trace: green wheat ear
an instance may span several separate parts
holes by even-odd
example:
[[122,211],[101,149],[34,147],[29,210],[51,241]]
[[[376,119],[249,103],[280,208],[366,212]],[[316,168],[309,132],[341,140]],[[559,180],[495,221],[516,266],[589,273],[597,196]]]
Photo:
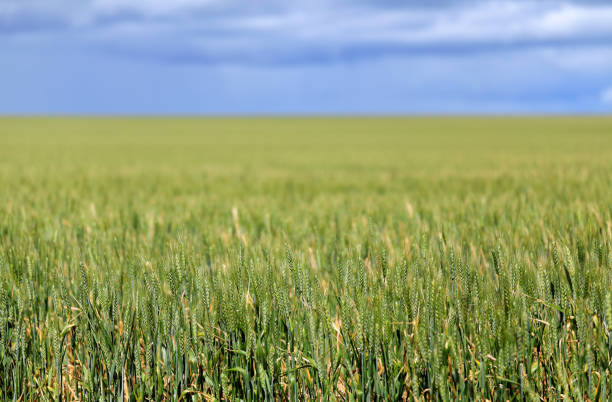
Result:
[[612,330],[612,292],[608,292],[606,297],[605,310],[605,315],[606,321],[608,328],[608,330],[609,334]]

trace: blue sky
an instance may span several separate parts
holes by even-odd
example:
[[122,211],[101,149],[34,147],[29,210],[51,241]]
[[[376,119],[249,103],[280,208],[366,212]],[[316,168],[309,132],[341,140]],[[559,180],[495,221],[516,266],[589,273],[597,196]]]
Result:
[[365,114],[612,113],[612,1],[501,1],[283,0],[0,0],[0,114]]

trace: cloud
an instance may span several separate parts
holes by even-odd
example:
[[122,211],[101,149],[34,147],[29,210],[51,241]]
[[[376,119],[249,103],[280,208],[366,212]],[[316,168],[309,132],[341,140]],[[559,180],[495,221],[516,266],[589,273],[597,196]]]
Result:
[[612,4],[606,1],[520,0],[410,0],[203,0],[0,0],[0,72],[0,88],[11,96],[0,97],[0,111],[121,112],[279,112],[401,112],[606,111],[609,94],[601,91],[612,83]]
[[0,33],[17,40],[44,31],[60,40],[82,42],[111,53],[157,59],[165,62],[188,63],[277,64],[351,62],[389,56],[407,56],[424,53],[437,54],[511,51],[517,48],[606,45],[612,41],[612,6],[593,2],[526,1],[458,1],[410,2],[361,0],[356,2],[303,0],[297,1],[271,1],[255,0],[244,6],[236,0],[134,0],[127,2],[120,0],[8,0],[8,6],[0,10]]

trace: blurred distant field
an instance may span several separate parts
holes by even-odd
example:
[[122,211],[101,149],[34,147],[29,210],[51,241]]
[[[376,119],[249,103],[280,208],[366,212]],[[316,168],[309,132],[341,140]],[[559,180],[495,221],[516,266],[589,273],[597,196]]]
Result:
[[435,179],[453,176],[470,177],[533,174],[535,170],[544,169],[540,174],[558,173],[569,168],[605,168],[611,147],[610,133],[612,118],[605,117],[457,118],[348,118],[154,118],[144,119],[122,118],[3,118],[0,125],[2,162],[21,169],[25,165],[31,173],[39,168],[56,171],[80,170],[88,174],[94,171],[100,174],[157,174],[161,172],[232,175],[236,174],[263,173],[290,178],[298,169],[302,178],[332,171],[338,175],[360,169],[373,176],[383,173]]
[[68,198],[75,202],[73,214],[93,202],[100,208],[130,207],[143,214],[147,208],[170,204],[175,207],[200,208],[212,202],[217,213],[229,213],[232,206],[257,209],[258,213],[276,211],[288,218],[299,209],[318,208],[317,202],[342,204],[348,203],[363,212],[370,208],[405,210],[405,200],[426,209],[453,205],[459,212],[461,204],[473,199],[489,198],[485,212],[491,212],[491,203],[515,199],[518,192],[536,198],[537,204],[592,204],[604,207],[609,204],[612,161],[612,118],[527,118],[313,118],[168,119],[8,118],[0,120],[0,175],[3,185],[2,195],[9,206],[27,201],[54,212],[52,202]]
[[340,118],[0,118],[0,366],[0,394],[3,398],[88,397],[151,399],[204,398],[285,399],[304,398],[466,399],[610,398],[612,289],[612,117]]

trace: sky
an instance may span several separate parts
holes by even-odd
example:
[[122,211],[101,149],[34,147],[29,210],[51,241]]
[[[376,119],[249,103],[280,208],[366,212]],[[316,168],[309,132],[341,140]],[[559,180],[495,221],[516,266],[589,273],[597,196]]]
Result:
[[387,114],[583,114],[612,113],[612,1],[510,0],[504,1],[446,0],[241,0],[0,0],[0,114],[202,115]]

